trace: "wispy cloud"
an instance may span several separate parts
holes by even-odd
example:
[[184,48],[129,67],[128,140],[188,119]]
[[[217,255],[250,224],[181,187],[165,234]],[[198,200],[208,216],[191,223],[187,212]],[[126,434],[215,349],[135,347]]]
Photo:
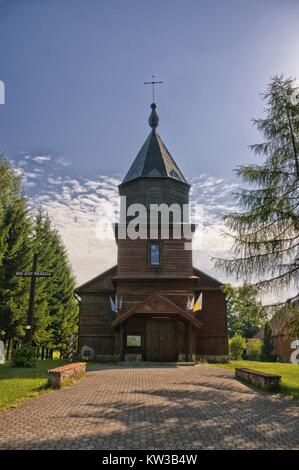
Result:
[[57,163],[63,166],[69,166],[71,163],[69,161],[62,157],[58,157],[56,160]]
[[39,155],[37,156],[31,156],[31,159],[36,162],[41,164],[47,161],[50,161],[51,159],[50,155]]

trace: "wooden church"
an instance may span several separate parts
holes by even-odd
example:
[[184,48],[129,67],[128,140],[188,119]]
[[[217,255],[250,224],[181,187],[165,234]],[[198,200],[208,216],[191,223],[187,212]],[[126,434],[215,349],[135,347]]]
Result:
[[[117,264],[76,289],[80,307],[79,332],[79,353],[83,359],[132,361],[185,362],[201,358],[213,361],[225,361],[228,353],[228,340],[225,297],[221,290],[221,283],[192,265],[192,251],[186,248],[186,241],[183,230],[180,238],[174,235],[174,224],[182,226],[190,223],[182,214],[180,221],[170,220],[168,239],[161,237],[162,222],[158,222],[157,233],[153,239],[150,229],[146,238],[120,237],[121,223],[126,226],[130,223],[130,218],[127,214],[123,222],[116,224],[115,231],[118,253]],[[154,102],[149,120],[151,132],[119,187],[120,196],[126,197],[127,207],[135,203],[142,204],[148,212],[151,205],[174,204],[178,207],[188,206],[190,186],[179,169],[156,130],[159,120]],[[200,298],[201,305],[196,309],[193,304]]]

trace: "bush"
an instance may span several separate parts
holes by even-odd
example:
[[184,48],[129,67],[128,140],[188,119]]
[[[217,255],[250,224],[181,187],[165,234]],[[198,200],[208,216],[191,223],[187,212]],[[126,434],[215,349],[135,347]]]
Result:
[[261,359],[261,357],[262,341],[259,339],[251,339],[247,342],[246,351],[246,358],[249,360],[257,361]]
[[34,347],[28,344],[24,345],[19,349],[12,352],[12,364],[17,367],[35,367],[35,365],[37,358],[36,351]]
[[236,335],[232,338],[231,338],[229,342],[230,358],[234,360],[241,359],[245,348],[246,346],[246,340],[240,335]]

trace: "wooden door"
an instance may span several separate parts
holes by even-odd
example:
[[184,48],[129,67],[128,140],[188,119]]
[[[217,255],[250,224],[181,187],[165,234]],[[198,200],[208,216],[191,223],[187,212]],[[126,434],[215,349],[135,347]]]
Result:
[[175,324],[173,320],[160,318],[162,319],[151,319],[147,321],[146,328],[146,361],[171,362],[176,361],[177,357],[175,341]]

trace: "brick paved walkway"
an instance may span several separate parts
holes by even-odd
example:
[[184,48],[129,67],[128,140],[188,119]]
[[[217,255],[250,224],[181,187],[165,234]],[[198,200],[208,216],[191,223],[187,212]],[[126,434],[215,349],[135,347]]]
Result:
[[299,403],[294,400],[277,396],[272,396],[257,392],[234,380],[231,371],[210,366],[182,367],[128,368],[115,366],[88,373],[86,377],[72,386],[27,400],[17,408],[0,413],[0,449],[183,449],[299,449]]

